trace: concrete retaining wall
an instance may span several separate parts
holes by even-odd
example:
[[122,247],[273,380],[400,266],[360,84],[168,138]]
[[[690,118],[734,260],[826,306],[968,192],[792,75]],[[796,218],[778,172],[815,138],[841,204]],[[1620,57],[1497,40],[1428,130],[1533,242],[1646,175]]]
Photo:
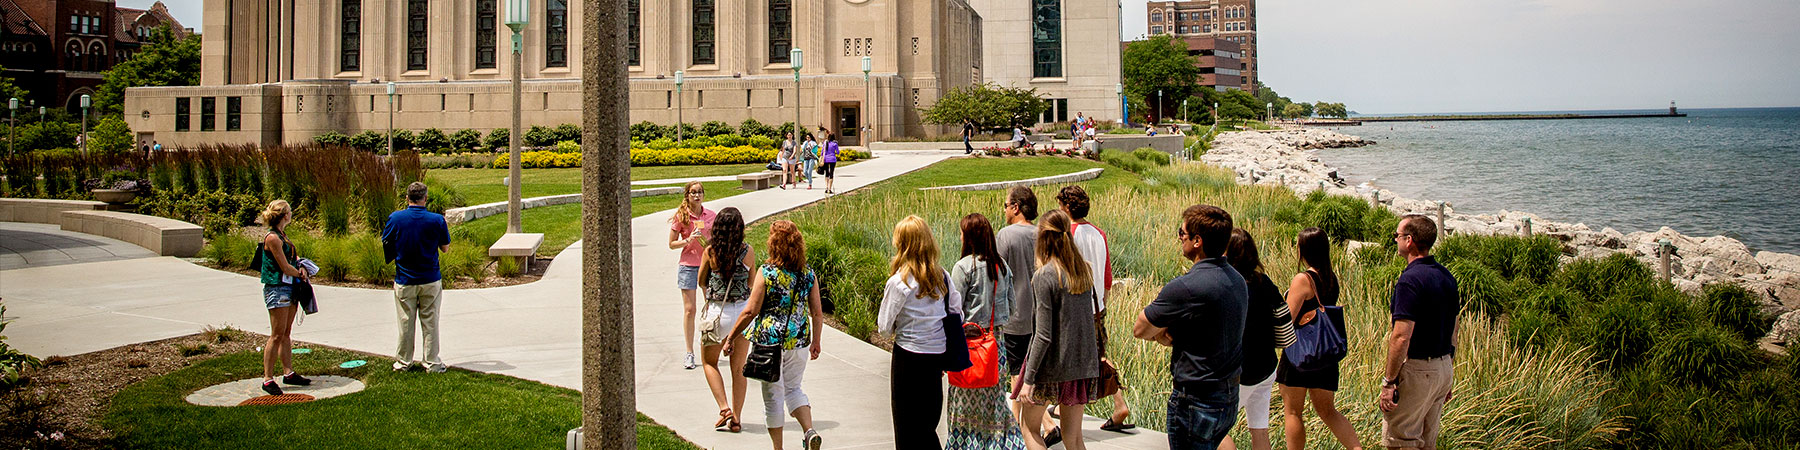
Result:
[[58,223],[62,230],[103,236],[135,244],[163,256],[191,257],[197,255],[204,245],[203,229],[195,224],[161,217],[110,211],[92,211],[70,210],[59,213]]
[[1022,186],[1026,187],[1053,184],[1070,183],[1091,180],[1099,177],[1104,169],[1100,168],[1093,168],[1078,172],[1032,179],[985,183],[921,188],[918,190],[941,190],[964,191],[975,191],[1009,189],[1016,186]]
[[1099,149],[1112,149],[1130,152],[1138,148],[1147,147],[1173,155],[1179,153],[1183,148],[1185,136],[1173,135],[1145,136],[1141,135],[1104,135],[1099,138]]
[[21,222],[47,224],[55,225],[60,224],[60,213],[64,211],[85,211],[104,210],[108,204],[103,202],[79,200],[0,198],[0,221],[11,222]]
[[[507,213],[508,202],[503,201],[446,210],[445,215],[446,223],[452,226],[490,216]],[[521,210],[538,207],[559,205],[580,202],[583,194],[565,194],[521,199]],[[631,191],[631,198],[647,196],[680,194],[683,187],[668,187],[637,189]]]

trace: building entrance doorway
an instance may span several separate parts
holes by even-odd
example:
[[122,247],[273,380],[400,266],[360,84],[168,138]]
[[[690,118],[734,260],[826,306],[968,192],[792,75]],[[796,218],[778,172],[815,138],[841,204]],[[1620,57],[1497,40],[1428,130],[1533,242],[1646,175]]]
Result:
[[857,146],[862,145],[861,121],[860,112],[860,102],[834,102],[832,106],[834,111],[836,139],[841,146]]

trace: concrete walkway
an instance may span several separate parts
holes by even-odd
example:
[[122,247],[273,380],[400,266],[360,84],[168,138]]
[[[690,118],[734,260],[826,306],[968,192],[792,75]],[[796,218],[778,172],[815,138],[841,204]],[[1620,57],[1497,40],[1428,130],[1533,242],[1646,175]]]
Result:
[[[208,325],[228,325],[266,333],[268,317],[260,301],[261,286],[256,278],[201,267],[176,258],[160,257],[26,268],[0,271],[0,295],[8,306],[10,344],[36,356],[71,355],[193,333]],[[580,242],[564,250],[538,282],[499,288],[445,291],[440,321],[444,361],[459,368],[507,375],[580,390]],[[667,250],[666,211],[633,219],[633,256],[637,406],[641,412],[705,448],[761,448],[768,443],[760,412],[760,391],[752,381],[745,407],[745,433],[733,434],[712,431],[717,412],[701,371],[682,369],[681,299],[674,285],[675,251]],[[808,364],[805,385],[826,448],[893,448],[887,390],[889,353],[825,326],[822,357]],[[394,351],[395,311],[390,291],[320,286],[317,293],[322,311],[295,328],[296,340],[386,355]],[[883,152],[878,158],[841,169],[837,182],[840,191],[848,191],[915,170],[955,155],[950,152]],[[708,208],[738,207],[751,221],[823,199],[821,190],[764,190],[707,203]],[[1086,435],[1092,448],[1166,448],[1163,435],[1151,432],[1129,435],[1098,431],[1099,419],[1089,418]],[[787,441],[799,439],[798,425],[789,424]]]
[[30,223],[0,222],[0,270],[7,270],[38,266],[47,266],[152,257],[158,256],[153,252],[139,246],[110,238],[74,232],[63,231],[56,225]]

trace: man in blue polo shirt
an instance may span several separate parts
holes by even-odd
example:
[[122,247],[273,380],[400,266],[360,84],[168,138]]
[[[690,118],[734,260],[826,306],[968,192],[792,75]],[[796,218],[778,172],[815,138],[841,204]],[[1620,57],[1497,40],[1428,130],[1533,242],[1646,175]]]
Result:
[[443,372],[446,368],[439,356],[438,308],[442,287],[438,253],[447,251],[450,239],[444,216],[426,210],[428,186],[420,182],[413,182],[407,188],[408,207],[390,214],[382,233],[383,248],[386,259],[396,265],[395,292],[399,323],[399,341],[393,369],[399,371],[409,369],[413,365],[414,336],[415,326],[422,331],[425,350],[424,362],[428,371],[435,373]]
[[1382,415],[1383,447],[1436,449],[1444,405],[1452,398],[1453,362],[1457,314],[1461,308],[1457,282],[1450,272],[1429,254],[1437,236],[1436,223],[1421,214],[1402,217],[1394,235],[1399,254],[1409,261],[1395,285],[1391,301],[1392,328],[1387,340],[1383,386],[1378,402]]
[[1188,272],[1170,281],[1153,302],[1144,308],[1134,325],[1134,336],[1173,347],[1170,361],[1173,384],[1167,410],[1167,436],[1171,449],[1216,449],[1234,425],[1238,407],[1238,393],[1243,357],[1242,341],[1249,300],[1247,284],[1241,275],[1223,258],[1233,227],[1232,219],[1226,211],[1211,205],[1195,205],[1184,211],[1177,235],[1181,253],[1194,264]]

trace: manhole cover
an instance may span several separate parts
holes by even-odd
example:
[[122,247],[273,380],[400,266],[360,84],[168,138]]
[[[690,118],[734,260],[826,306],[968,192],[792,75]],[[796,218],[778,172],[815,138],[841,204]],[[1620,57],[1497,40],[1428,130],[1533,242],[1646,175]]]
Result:
[[[187,395],[185,399],[188,403],[204,406],[219,406],[223,407],[253,404],[271,404],[294,403],[294,400],[270,400],[278,403],[249,403],[250,401],[276,397],[267,395],[261,388],[262,379],[259,377],[239,380],[206,387]],[[284,392],[283,397],[299,395],[306,401],[329,398],[359,392],[365,388],[365,384],[357,379],[340,376],[314,376],[310,385],[306,386],[280,385]]]
[[305,394],[284,394],[280,395],[267,395],[248,399],[239,403],[238,406],[273,405],[300,403],[313,401],[315,397]]

